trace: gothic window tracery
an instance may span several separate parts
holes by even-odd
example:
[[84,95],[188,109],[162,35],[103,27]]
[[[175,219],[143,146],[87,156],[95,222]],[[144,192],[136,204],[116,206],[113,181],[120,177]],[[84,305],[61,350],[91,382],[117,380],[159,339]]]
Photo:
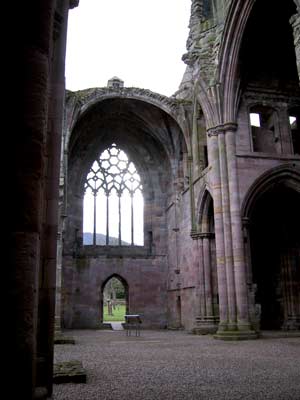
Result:
[[95,160],[87,175],[85,185],[83,229],[84,233],[83,244],[102,245],[143,245],[143,189],[140,177],[133,162],[128,157],[124,151],[119,148],[114,143],[101,153],[98,159]]

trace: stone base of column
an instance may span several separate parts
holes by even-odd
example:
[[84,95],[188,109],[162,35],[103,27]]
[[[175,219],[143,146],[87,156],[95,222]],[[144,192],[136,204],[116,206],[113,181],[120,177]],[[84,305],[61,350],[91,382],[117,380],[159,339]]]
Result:
[[236,330],[232,331],[228,330],[226,331],[222,330],[218,330],[214,336],[215,339],[231,341],[240,340],[251,340],[256,339],[259,337],[258,333],[252,330]]
[[49,399],[48,395],[48,391],[46,387],[36,387],[34,393],[34,397],[33,395],[34,400],[44,400]]
[[192,330],[193,335],[194,334],[201,335],[212,334],[216,333],[216,332],[218,328],[218,321],[217,317],[213,316],[206,316],[204,317],[196,317],[196,321],[195,325],[196,325]]
[[284,322],[281,329],[284,330],[300,330],[300,316],[289,316]]
[[61,321],[60,317],[56,316],[55,319],[55,323],[54,340],[54,344],[75,344],[75,339],[71,336],[67,336],[62,332],[61,327]]

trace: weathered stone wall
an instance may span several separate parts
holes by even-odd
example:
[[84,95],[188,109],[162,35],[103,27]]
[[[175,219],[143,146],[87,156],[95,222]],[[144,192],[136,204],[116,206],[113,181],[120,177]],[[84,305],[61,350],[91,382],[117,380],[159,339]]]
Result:
[[68,328],[99,328],[101,325],[103,286],[109,277],[116,274],[124,279],[128,284],[128,309],[130,314],[140,314],[144,328],[165,328],[167,324],[166,315],[166,281],[167,266],[165,256],[158,257],[150,256],[146,257],[141,255],[136,251],[136,256],[131,255],[115,257],[102,255],[95,256],[87,255],[88,250],[83,249],[82,253],[75,261],[72,256],[64,258],[63,321],[63,327]]
[[[200,273],[201,269],[200,265],[203,260],[203,256],[201,250],[201,239],[192,238],[191,206],[190,197],[190,191],[188,189],[176,195],[177,201],[172,203],[167,210],[168,236],[168,264],[169,268],[168,295],[169,319],[168,323],[170,327],[178,327],[178,321],[180,320],[181,326],[188,330],[192,330],[195,326],[196,318],[201,315],[201,297],[205,294],[201,292],[204,278]],[[214,315],[218,317],[217,300],[217,282],[214,245],[212,245],[210,253],[211,259],[211,274],[212,292],[215,293],[213,301],[215,305],[214,310]],[[193,186],[196,202],[199,203],[201,198],[202,193],[209,180],[209,171],[205,172],[202,178],[196,180]],[[196,205],[196,216],[197,230],[200,232],[199,210]],[[180,297],[180,318],[178,307],[178,297]]]

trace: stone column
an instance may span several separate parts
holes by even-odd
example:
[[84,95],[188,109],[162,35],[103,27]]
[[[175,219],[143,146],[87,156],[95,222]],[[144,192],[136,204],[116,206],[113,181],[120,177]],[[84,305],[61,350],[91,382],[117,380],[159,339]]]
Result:
[[232,222],[230,216],[230,205],[228,181],[227,161],[224,131],[220,131],[218,135],[219,154],[220,164],[221,189],[222,199],[222,212],[224,229],[223,230],[224,234],[226,275],[227,279],[228,310],[228,330],[236,330],[236,295],[234,270],[233,261],[233,253],[232,249],[233,247],[231,229]]
[[210,233],[203,233],[202,245],[203,249],[203,255],[204,273],[205,291],[206,311],[206,315],[209,316],[213,316],[212,297],[211,269],[210,250]]
[[[4,265],[8,273],[8,279],[3,278],[4,285],[8,292],[4,299],[9,313],[8,318],[3,318],[7,340],[2,341],[9,350],[8,359],[3,362],[5,367],[2,390],[5,394],[8,384],[8,397],[16,399],[33,399],[36,383],[37,340],[39,297],[39,281],[42,277],[41,273],[42,263],[41,259],[43,248],[42,236],[44,216],[46,145],[49,81],[50,48],[51,48],[54,7],[54,0],[22,4],[14,9],[15,22],[20,34],[11,39],[10,45],[14,58],[10,59],[11,65],[18,65],[19,73],[13,77],[12,82],[17,82],[18,90],[18,98],[14,106],[12,123],[14,127],[14,135],[8,135],[9,142],[7,148],[10,157],[9,184],[6,188],[10,204],[4,208],[9,215],[9,225],[4,229],[9,241],[9,247],[4,249],[9,259]],[[13,85],[10,93],[14,92]]]
[[250,331],[249,315],[248,300],[246,268],[244,253],[244,248],[240,204],[238,182],[236,154],[235,139],[236,124],[228,125],[226,127],[225,142],[226,140],[226,149],[228,169],[228,177],[230,201],[231,228],[232,232],[233,253],[234,271],[236,289],[237,309],[237,319],[238,329],[241,330]]
[[200,317],[204,317],[206,314],[205,283],[204,260],[203,257],[203,242],[201,239],[197,238],[198,256],[199,273],[198,274],[199,284],[200,304]]
[[47,163],[45,173],[45,193],[44,200],[45,210],[43,240],[42,266],[39,293],[39,321],[38,344],[37,385],[42,388],[46,388],[49,397],[51,396],[53,383],[53,362],[54,340],[55,310],[56,275],[57,249],[58,219],[59,185],[62,132],[63,113],[65,93],[65,62],[67,27],[67,23],[69,7],[69,0],[64,0],[57,3],[53,15],[54,16],[52,33],[51,61],[49,65],[50,74],[49,79],[48,122],[47,123]]
[[198,241],[197,242],[199,263],[198,279],[200,299],[199,303],[200,307],[200,315],[196,317],[195,328],[193,329],[193,333],[198,334],[208,334],[215,333],[217,329],[216,320],[215,316],[213,315],[212,298],[211,271],[209,237],[212,235],[209,233],[202,233],[198,232],[193,234],[192,238]]
[[196,227],[195,216],[195,208],[194,191],[193,172],[193,158],[192,156],[188,156],[188,162],[189,180],[189,184],[190,202],[190,206],[191,224],[191,228],[192,232],[195,231]]
[[216,249],[217,277],[218,281],[219,301],[219,312],[220,320],[218,330],[218,332],[226,331],[228,324],[228,308],[227,285],[224,240],[224,231],[222,209],[222,200],[221,183],[220,166],[217,131],[211,130],[208,133],[208,151],[209,163],[211,166],[212,186],[213,194],[214,216],[215,229]]

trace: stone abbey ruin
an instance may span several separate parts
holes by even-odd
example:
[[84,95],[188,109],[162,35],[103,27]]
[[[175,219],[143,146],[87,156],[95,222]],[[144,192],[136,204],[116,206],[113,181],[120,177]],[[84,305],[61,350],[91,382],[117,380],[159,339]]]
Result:
[[215,339],[228,340],[257,339],[261,330],[300,330],[300,2],[294,0],[192,0],[187,50],[182,58],[186,65],[186,71],[176,92],[170,98],[144,88],[130,88],[119,77],[113,77],[105,87],[72,92],[65,89],[64,76],[67,23],[69,9],[78,6],[78,0],[47,0],[19,7],[16,19],[24,29],[16,40],[13,60],[22,70],[15,78],[18,85],[18,97],[11,121],[17,126],[17,138],[10,137],[13,175],[9,183],[8,281],[4,280],[7,316],[5,346],[11,349],[6,365],[8,377],[18,377],[17,383],[9,388],[13,398],[48,398],[52,391],[54,329],[100,329],[103,322],[103,289],[111,278],[117,278],[125,287],[127,312],[141,315],[145,328],[182,329],[197,334],[212,334]]

